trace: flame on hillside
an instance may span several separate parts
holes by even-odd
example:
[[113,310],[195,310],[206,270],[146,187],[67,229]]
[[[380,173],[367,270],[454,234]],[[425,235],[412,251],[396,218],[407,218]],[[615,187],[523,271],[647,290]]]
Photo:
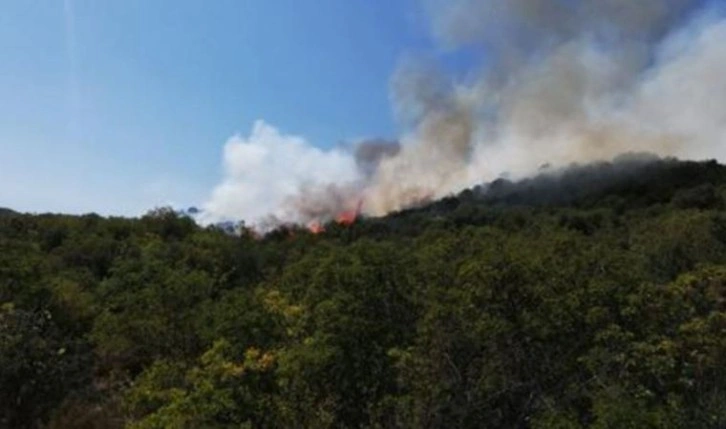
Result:
[[325,232],[325,227],[318,221],[314,221],[308,224],[308,229],[312,234],[316,235]]
[[355,208],[344,211],[340,213],[336,217],[336,222],[341,225],[345,226],[349,226],[353,224],[357,219],[361,211],[362,205],[362,200],[359,200]]
[[[363,204],[363,200],[359,199],[355,207],[341,212],[337,215],[335,217],[334,221],[339,225],[347,227],[355,223],[358,218],[359,218]],[[317,235],[325,232],[325,227],[319,219],[309,222],[307,228],[311,233]]]

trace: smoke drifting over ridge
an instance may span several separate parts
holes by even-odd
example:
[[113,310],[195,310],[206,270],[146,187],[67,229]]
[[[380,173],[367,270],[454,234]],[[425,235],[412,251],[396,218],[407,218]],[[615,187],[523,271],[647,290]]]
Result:
[[726,18],[715,9],[695,0],[430,0],[423,2],[438,41],[448,49],[466,48],[480,53],[485,64],[462,81],[452,81],[430,65],[405,61],[391,79],[391,95],[395,109],[407,128],[397,143],[374,141],[359,143],[353,150],[335,149],[323,152],[297,137],[285,136],[267,124],[259,122],[248,139],[233,137],[225,148],[226,177],[204,208],[209,220],[244,218],[255,223],[269,214],[282,221],[303,222],[329,219],[362,201],[365,214],[382,215],[495,178],[506,170],[513,178],[529,176],[544,162],[555,166],[613,158],[622,152],[646,152],[688,158],[725,158],[726,149]]

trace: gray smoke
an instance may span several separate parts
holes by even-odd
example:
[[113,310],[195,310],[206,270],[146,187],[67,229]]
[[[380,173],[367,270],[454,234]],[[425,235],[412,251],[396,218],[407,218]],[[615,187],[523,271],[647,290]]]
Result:
[[684,20],[684,14],[700,2],[692,0],[469,0],[426,0],[425,6],[431,16],[435,34],[449,46],[473,45],[487,48],[499,55],[518,53],[522,58],[552,49],[558,45],[584,36],[597,38],[610,44],[655,43],[669,33],[678,22]]
[[[301,183],[296,193],[286,199],[283,203],[284,214],[280,218],[306,224],[313,222],[326,222],[332,220],[339,214],[357,207],[362,199],[362,195],[372,176],[376,174],[382,161],[397,156],[401,149],[398,142],[379,138],[361,140],[354,144],[350,151],[355,163],[357,180],[342,180],[338,182],[326,183]],[[268,217],[267,222],[274,225],[275,221]]]
[[287,200],[285,206],[291,215],[284,217],[306,224],[313,222],[326,222],[334,219],[336,215],[356,207],[362,191],[362,185],[359,181],[339,184],[332,183],[327,185],[303,185],[299,192]]
[[380,138],[362,140],[355,145],[354,154],[357,167],[362,172],[365,177],[372,177],[378,169],[380,163],[385,159],[396,156],[400,151],[400,144],[396,141],[388,140]]
[[392,80],[392,94],[397,111],[411,126],[404,137],[400,155],[383,161],[366,191],[366,210],[375,216],[410,206],[423,197],[440,197],[508,171],[516,177],[531,175],[543,162],[559,165],[608,159],[622,152],[645,151],[665,155],[718,157],[725,141],[726,83],[720,76],[726,72],[726,25],[721,17],[703,9],[700,1],[688,0],[428,0],[425,5],[431,15],[433,30],[443,45],[451,49],[466,47],[481,52],[486,64],[473,79],[446,82],[431,64],[404,63]]

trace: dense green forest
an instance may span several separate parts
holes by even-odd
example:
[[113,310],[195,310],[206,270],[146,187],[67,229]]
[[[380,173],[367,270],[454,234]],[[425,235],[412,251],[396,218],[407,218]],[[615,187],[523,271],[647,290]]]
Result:
[[361,219],[349,227],[331,224],[318,236],[296,227],[279,228],[260,238],[249,231],[234,235],[217,226],[199,227],[193,219],[162,208],[136,219],[57,215],[28,215],[0,209],[0,427],[5,428],[644,428],[726,428],[726,168],[714,162],[626,159],[571,169],[516,183],[500,180],[418,208],[377,219]]

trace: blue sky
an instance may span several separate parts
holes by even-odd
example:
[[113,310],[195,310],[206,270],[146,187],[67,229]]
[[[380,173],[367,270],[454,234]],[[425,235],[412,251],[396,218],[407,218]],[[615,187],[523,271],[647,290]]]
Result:
[[395,137],[396,131],[388,95],[389,79],[402,55],[430,49],[426,23],[414,0],[226,0],[202,1],[128,0],[105,3],[93,0],[39,1],[11,0],[3,2],[0,24],[0,206],[35,212],[52,211],[136,215],[158,204],[173,203],[183,207],[201,203],[220,179],[223,143],[236,132],[247,134],[256,119],[263,119],[285,131],[304,136],[313,144],[328,148],[345,139],[374,136]]

